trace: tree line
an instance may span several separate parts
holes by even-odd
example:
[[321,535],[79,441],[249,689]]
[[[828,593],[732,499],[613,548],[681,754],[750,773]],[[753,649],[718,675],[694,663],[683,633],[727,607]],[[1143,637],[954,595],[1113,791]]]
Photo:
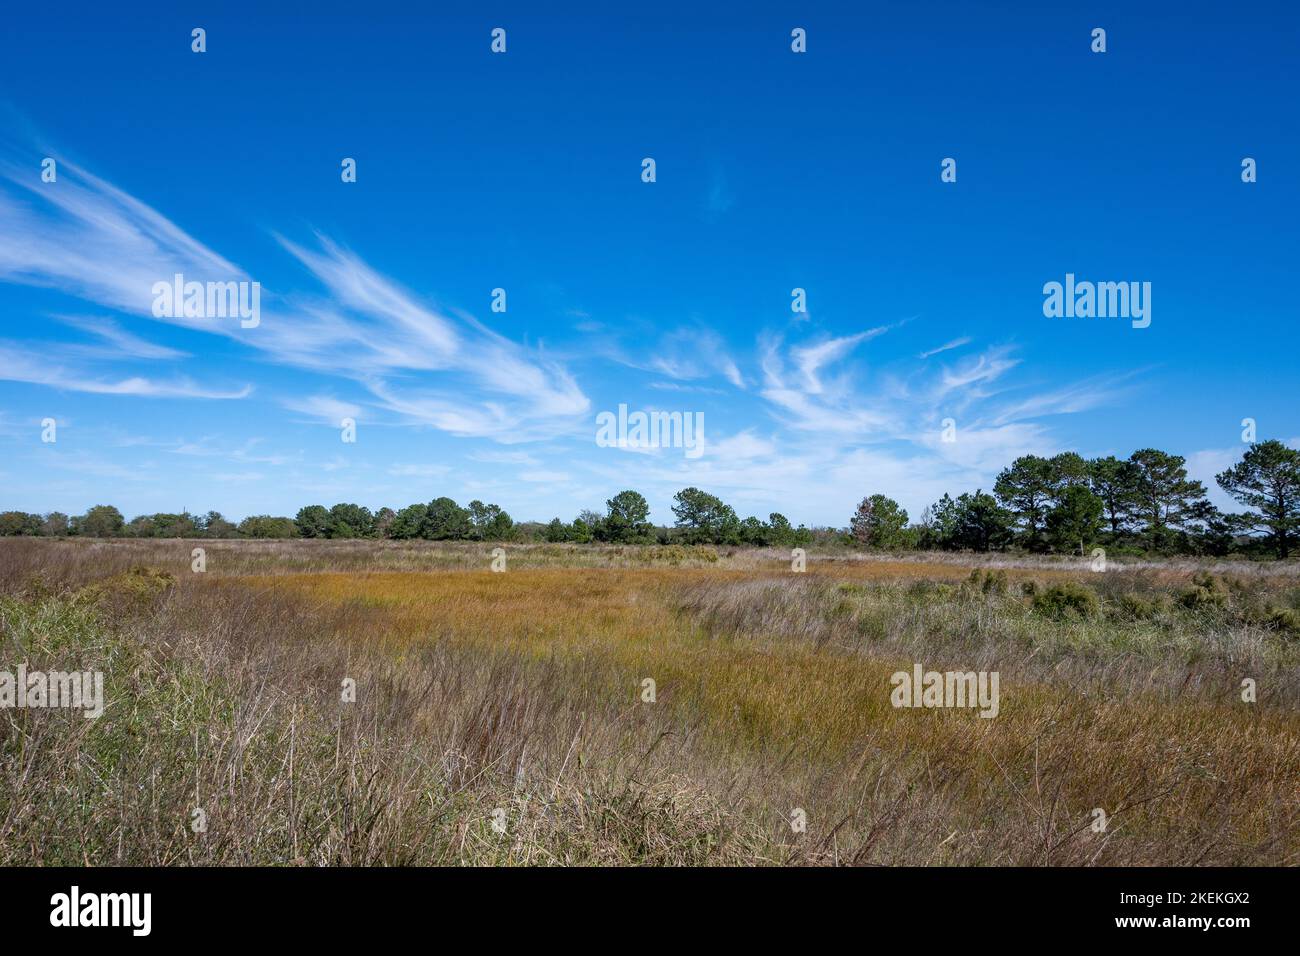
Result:
[[95,505],[83,515],[70,517],[57,511],[44,515],[13,511],[0,513],[0,535],[160,538],[288,538],[492,541],[598,542],[631,544],[670,543],[791,546],[812,543],[813,532],[803,526],[793,527],[785,516],[774,512],[766,522],[754,517],[739,519],[733,508],[698,488],[685,488],[675,496],[673,510],[677,521],[673,528],[658,527],[649,522],[649,503],[638,491],[624,490],[606,501],[606,511],[584,510],[569,523],[557,517],[547,524],[533,522],[517,524],[501,506],[473,500],[464,508],[447,496],[395,510],[385,507],[375,511],[356,503],[305,506],[294,518],[265,515],[251,516],[234,525],[215,510],[203,515],[161,513],[137,516],[129,521],[112,505]]
[[924,510],[918,523],[909,525],[907,512],[885,495],[872,495],[860,503],[850,522],[850,535],[860,545],[885,549],[925,549],[987,551],[1015,548],[1027,551],[1084,554],[1097,545],[1122,553],[1180,554],[1222,556],[1231,553],[1268,554],[1285,560],[1295,548],[1300,534],[1300,452],[1274,439],[1252,445],[1236,464],[1215,476],[1216,484],[1249,511],[1226,514],[1209,502],[1203,484],[1188,477],[1183,457],[1150,448],[1140,449],[1124,460],[1112,456],[1088,460],[1071,451],[1051,458],[1029,455],[1018,458],[998,475],[991,494],[981,489],[954,498],[947,494]]
[[954,497],[947,494],[925,510],[915,524],[897,501],[878,493],[862,499],[846,529],[794,527],[781,513],[743,519],[718,497],[691,486],[673,496],[673,527],[652,525],[646,498],[628,489],[607,500],[604,513],[586,509],[570,521],[516,523],[502,507],[473,500],[465,508],[449,497],[378,512],[354,503],[305,506],[292,518],[260,514],[230,523],[219,512],[139,515],[129,521],[112,505],[96,505],[81,516],[0,512],[0,535],[166,538],[290,538],[641,543],[669,543],[787,547],[838,543],[882,550],[1021,550],[1037,553],[1085,554],[1097,545],[1117,553],[1186,554],[1216,556],[1238,553],[1287,558],[1300,542],[1300,452],[1272,439],[1249,446],[1241,461],[1216,476],[1217,485],[1249,511],[1225,514],[1207,500],[1204,485],[1188,477],[1183,457],[1147,447],[1122,460],[1112,456],[1088,460],[1070,451],[1050,458],[1022,455],[998,475],[990,494],[981,489]]

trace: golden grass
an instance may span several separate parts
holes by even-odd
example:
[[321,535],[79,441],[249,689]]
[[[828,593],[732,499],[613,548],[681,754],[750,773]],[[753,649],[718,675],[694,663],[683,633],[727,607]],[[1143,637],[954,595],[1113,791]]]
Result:
[[[709,749],[797,755],[829,772],[886,758],[899,770],[959,778],[957,811],[977,819],[1010,805],[1044,800],[1042,777],[1049,769],[1055,812],[1082,823],[1094,807],[1110,808],[1136,838],[1159,841],[1218,818],[1240,848],[1277,839],[1280,808],[1294,799],[1300,775],[1300,724],[1294,712],[1187,697],[1165,700],[1155,693],[1109,699],[1090,697],[1067,685],[1026,679],[1003,682],[1001,714],[990,721],[968,711],[895,709],[889,704],[890,674],[912,668],[912,658],[858,653],[780,633],[713,637],[681,609],[681,596],[689,588],[721,587],[753,578],[748,572],[672,570],[541,570],[507,572],[321,574],[243,578],[235,586],[275,589],[360,610],[356,639],[400,655],[426,642],[444,641],[516,654],[545,666],[567,665],[587,683],[574,693],[623,707],[665,707],[681,721],[703,720],[697,739]],[[844,575],[825,567],[819,573],[836,580],[957,579],[962,569],[905,562],[872,562]],[[659,696],[656,704],[639,703],[641,680],[654,678]],[[1293,829],[1286,844],[1272,849],[1288,859],[1296,852]],[[1044,768],[1044,748],[1051,751],[1050,768]]]
[[[803,576],[770,551],[704,557],[595,550],[566,567],[567,549],[513,552],[507,573],[490,573],[484,546],[332,548],[237,542],[209,551],[209,574],[190,574],[187,553],[153,543],[151,554],[174,575],[114,575],[67,598],[41,598],[51,582],[102,579],[124,564],[123,551],[97,550],[99,574],[80,548],[25,551],[7,579],[46,581],[11,605],[29,647],[66,647],[63,629],[108,645],[118,702],[97,728],[75,740],[39,730],[45,714],[0,726],[6,781],[46,779],[57,800],[0,799],[0,845],[9,836],[6,860],[137,862],[495,863],[1292,864],[1300,861],[1300,732],[1297,642],[1250,620],[1251,602],[1286,602],[1294,575],[1257,576],[1219,612],[1169,610],[1151,620],[1123,619],[1114,596],[1133,587],[1149,594],[1183,586],[1195,568],[1143,568],[1098,577],[1052,561],[1007,568],[1007,593],[988,593],[966,581],[976,560],[812,560]],[[920,661],[927,669],[1000,670],[1000,716],[986,720],[969,710],[894,709],[889,676]],[[1106,615],[1079,621],[1044,620],[1017,585],[1067,579],[1100,587]],[[197,842],[186,826],[196,799],[213,809],[214,837]],[[42,851],[41,833],[76,832],[75,844]],[[504,839],[488,825],[493,808],[507,810],[512,828]],[[1259,679],[1259,703],[1239,700],[1242,674]],[[339,706],[342,677],[358,680],[358,704]],[[808,812],[807,834],[788,826],[795,807]],[[1091,832],[1094,807],[1110,816],[1106,833]],[[59,783],[58,766],[94,768]],[[643,679],[656,681],[656,701],[641,700]]]

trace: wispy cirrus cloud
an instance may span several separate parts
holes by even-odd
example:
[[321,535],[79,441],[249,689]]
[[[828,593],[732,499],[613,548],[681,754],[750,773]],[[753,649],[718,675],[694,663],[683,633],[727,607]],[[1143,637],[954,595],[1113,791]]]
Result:
[[361,407],[353,403],[341,400],[329,395],[314,395],[301,398],[282,399],[281,404],[288,409],[306,415],[310,418],[338,428],[344,418],[359,419],[362,413]]
[[814,345],[795,347],[790,350],[790,355],[803,380],[803,390],[809,394],[821,394],[824,389],[818,376],[819,370],[844,358],[861,343],[877,337],[888,331],[888,327],[878,327],[857,334],[835,338],[831,338]]
[[[245,281],[255,272],[210,249],[152,208],[74,164],[63,162],[57,190],[43,188],[27,170],[0,167],[0,280],[54,290],[91,302],[110,315],[59,307],[46,311],[85,338],[49,343],[0,340],[0,378],[97,394],[166,398],[237,399],[253,393],[251,385],[215,386],[181,373],[187,362],[204,355],[203,378],[219,367],[203,348],[173,347],[195,333],[224,336],[223,349],[298,372],[312,383],[297,390],[278,381],[273,390],[281,407],[336,429],[343,418],[437,429],[450,435],[505,444],[535,442],[528,452],[474,449],[466,458],[486,466],[474,477],[439,463],[372,463],[353,455],[316,463],[294,489],[340,497],[370,474],[387,475],[393,487],[456,480],[513,490],[527,501],[538,486],[563,486],[574,494],[610,485],[659,487],[665,495],[689,483],[735,495],[739,502],[781,502],[801,482],[849,499],[867,484],[909,500],[984,483],[1015,455],[1059,449],[1046,418],[1099,408],[1131,387],[1121,375],[1035,389],[1017,380],[1022,359],[1012,346],[997,344],[958,354],[975,340],[963,337],[886,362],[877,341],[901,323],[856,331],[809,333],[810,319],[758,338],[756,355],[696,318],[665,331],[644,322],[608,323],[578,313],[586,344],[575,360],[603,359],[621,402],[628,367],[645,372],[644,389],[688,395],[729,431],[710,435],[699,461],[661,450],[625,449],[637,456],[582,453],[592,440],[591,401],[556,352],[510,340],[471,315],[443,306],[321,232],[296,239],[273,233],[281,288],[263,295],[263,322],[251,330],[229,321],[152,316],[152,285],[179,272],[192,281]],[[204,439],[155,445],[176,455],[220,457],[235,463],[214,477],[224,483],[252,483],[272,466],[302,462],[302,455],[262,454],[229,441]],[[175,324],[163,345],[150,341],[147,322]],[[942,442],[940,420],[957,417],[957,442]]]
[[764,381],[760,395],[775,408],[776,417],[786,425],[799,430],[865,437],[882,433],[896,424],[887,413],[864,402],[864,397],[849,375],[837,373],[832,381],[823,381],[822,369],[840,362],[860,343],[884,333],[885,329],[872,329],[855,335],[825,340],[811,345],[786,348],[781,337],[765,336],[760,343]]
[[0,342],[0,379],[94,394],[162,398],[213,399],[227,400],[246,398],[254,389],[250,384],[236,389],[215,389],[202,386],[183,376],[167,380],[154,379],[142,376],[129,376],[117,379],[96,377],[96,373],[59,361],[57,348],[35,350],[9,342]]
[[320,251],[309,250],[285,239],[279,241],[331,294],[330,300],[297,300],[284,322],[274,316],[267,322],[268,348],[294,364],[355,379],[367,390],[379,406],[407,423],[430,425],[455,435],[493,438],[505,442],[532,439],[570,429],[591,405],[571,374],[539,351],[512,343],[464,313],[454,315],[426,303],[327,238],[319,235]]
[[644,345],[636,349],[630,349],[612,341],[605,344],[602,351],[604,357],[629,367],[664,375],[679,382],[704,379],[719,376],[738,389],[746,388],[744,376],[723,339],[712,329],[697,325],[679,327],[659,335],[647,349]]
[[954,367],[945,367],[941,374],[938,394],[943,395],[974,385],[984,385],[996,380],[1019,364],[1019,360],[1011,357],[1011,349],[1005,345],[988,349],[983,353]]
[[[53,288],[130,314],[152,315],[152,285],[179,272],[196,281],[247,280],[244,271],[195,240],[156,211],[71,161],[61,160],[57,183],[43,183],[15,163],[0,164],[0,179],[10,186],[0,197],[0,280]],[[207,331],[205,320],[181,317],[169,321]]]
[[1095,377],[1008,403],[997,410],[991,417],[992,424],[997,425],[1028,419],[1082,412],[1118,403],[1130,397],[1134,389],[1131,380],[1142,371],[1136,370],[1125,373]]
[[927,359],[937,354],[959,348],[971,343],[972,339],[968,336],[963,336],[932,349],[924,351],[917,356],[921,359]]
[[148,341],[121,327],[119,323],[110,318],[66,315],[53,315],[55,320],[88,334],[106,344],[96,345],[83,345],[71,344],[64,346],[66,352],[99,359],[132,358],[154,360],[176,360],[190,357],[188,353]]
[[[591,407],[574,377],[541,350],[517,345],[467,315],[433,307],[330,239],[318,233],[314,247],[276,237],[284,249],[326,288],[327,296],[305,292],[264,295],[262,327],[244,330],[239,323],[178,315],[159,319],[191,330],[234,338],[277,364],[296,366],[350,381],[370,397],[376,408],[408,423],[429,425],[456,434],[515,442],[569,430]],[[63,159],[57,184],[44,184],[13,163],[0,166],[0,238],[0,280],[54,289],[120,312],[154,319],[152,287],[180,272],[189,281],[254,281],[248,272],[203,244],[157,211],[76,164]],[[5,345],[18,371],[5,376],[26,382],[117,394],[231,399],[251,393],[249,386],[235,391],[200,387],[181,377],[168,382],[135,375],[119,379],[69,365],[72,359],[180,360],[185,353],[153,345],[113,323],[63,318],[67,322],[113,346],[106,355],[89,345],[69,346],[60,365],[11,343]],[[312,412],[334,412],[311,395],[299,402]]]

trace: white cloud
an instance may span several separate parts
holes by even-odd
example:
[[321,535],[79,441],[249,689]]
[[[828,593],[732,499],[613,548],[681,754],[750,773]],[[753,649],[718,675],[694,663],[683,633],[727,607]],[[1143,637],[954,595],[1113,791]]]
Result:
[[185,352],[149,342],[125,330],[113,319],[105,317],[91,318],[82,316],[56,315],[55,320],[95,336],[109,343],[111,348],[69,345],[64,348],[70,352],[97,358],[121,358],[125,357],[158,360],[172,360],[190,357]]
[[979,356],[965,362],[956,368],[944,368],[939,391],[941,395],[977,384],[993,382],[1018,364],[1020,360],[1009,358],[1009,347],[1002,346],[989,349]]
[[923,359],[927,359],[937,354],[965,346],[973,340],[968,336],[964,336],[950,341],[938,347],[920,353],[919,358]]
[[1122,375],[1091,379],[1021,400],[998,410],[991,422],[998,425],[1014,421],[1047,416],[1082,412],[1113,404],[1130,395],[1131,388],[1121,383],[1138,373],[1130,372]]
[[822,394],[823,386],[818,377],[818,371],[824,366],[835,363],[845,357],[860,343],[876,337],[887,331],[886,327],[880,327],[849,336],[833,338],[812,346],[791,348],[790,354],[803,379],[803,389],[809,394]]
[[[229,336],[275,360],[356,381],[378,398],[380,407],[410,422],[433,425],[459,435],[481,435],[512,442],[562,432],[591,407],[573,377],[539,351],[514,344],[466,315],[453,316],[425,304],[355,255],[320,235],[317,250],[280,238],[281,245],[327,287],[329,299],[300,295],[288,299],[263,289],[261,325],[243,330],[238,322],[180,317],[162,319],[198,331]],[[181,272],[190,281],[252,281],[248,273],[194,239],[155,210],[71,162],[61,162],[58,188],[38,188],[28,170],[10,166],[0,170],[0,178],[15,188],[0,195],[0,279],[55,289],[123,312],[152,318],[152,286]],[[250,390],[233,393],[200,388],[184,380],[166,384],[135,376],[114,382],[92,377],[79,390],[150,396],[240,397]],[[87,328],[117,347],[120,357],[179,358],[114,326]],[[5,377],[69,387],[84,375],[56,370],[33,371],[38,365],[25,356],[20,372]]]
[[[221,399],[243,399],[254,391],[250,384],[234,390],[221,390],[202,387],[185,377],[164,381],[135,376],[112,380],[91,377],[92,373],[74,366],[51,361],[51,356],[23,348],[14,343],[0,342],[0,380],[14,381],[94,394],[163,398]],[[63,354],[55,347],[53,355]]]
[[951,464],[958,466],[975,476],[981,476],[987,480],[1016,458],[1026,454],[1047,455],[1054,454],[1057,449],[1044,428],[1036,424],[1018,423],[987,427],[964,427],[958,421],[953,442],[943,442],[941,429],[935,428],[922,431],[916,437],[917,442]]
[[286,399],[281,402],[286,408],[307,415],[335,428],[341,427],[341,423],[344,418],[360,420],[362,411],[360,406],[328,395],[314,395],[299,399]]
[[716,459],[744,461],[760,458],[773,457],[778,454],[778,449],[772,441],[755,436],[751,430],[747,430],[720,440],[710,440],[705,446],[706,453]]

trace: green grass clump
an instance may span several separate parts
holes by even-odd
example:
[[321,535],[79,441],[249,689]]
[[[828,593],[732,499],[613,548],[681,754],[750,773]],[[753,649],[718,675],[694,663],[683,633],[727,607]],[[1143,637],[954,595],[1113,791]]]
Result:
[[1008,590],[1008,577],[1005,570],[982,570],[977,568],[972,571],[967,583],[971,588],[989,596],[1004,596]]
[[1168,601],[1166,595],[1145,596],[1135,593],[1123,593],[1118,600],[1118,606],[1121,614],[1134,620],[1145,621],[1154,620],[1168,610]]
[[1226,607],[1228,595],[1221,582],[1208,572],[1198,572],[1192,579],[1192,588],[1182,593],[1178,600],[1182,606],[1191,610],[1205,610]]
[[1033,598],[1033,607],[1035,611],[1055,621],[1062,621],[1076,618],[1085,619],[1094,617],[1099,609],[1099,601],[1095,592],[1086,586],[1075,582],[1067,581],[1062,583],[1053,585]]

